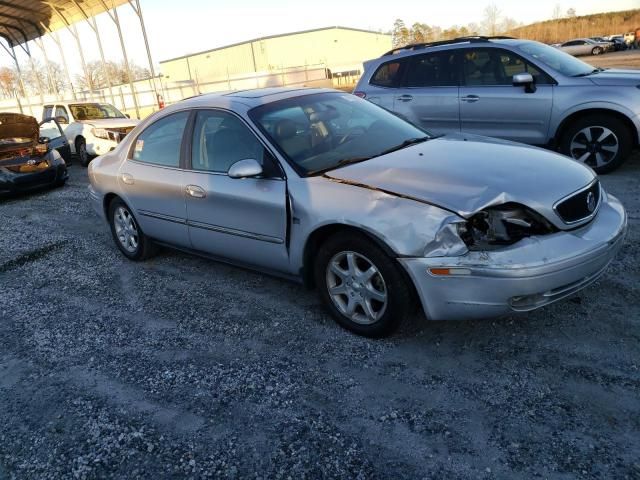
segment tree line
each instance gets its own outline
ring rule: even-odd
[[[575,7],[564,11],[558,3],[550,14],[550,20],[524,25],[507,16],[496,6],[492,4],[484,9],[482,21],[461,26],[455,25],[445,29],[438,26],[417,22],[410,26],[406,25],[402,19],[397,19],[394,23],[391,32],[394,48],[414,43],[421,43],[452,39],[460,37],[480,35],[494,36],[504,35],[540,41],[546,43],[558,43],[574,38],[623,34],[640,27],[640,9],[616,12],[611,12],[582,16],[578,16]]]
[[[78,90],[94,90],[108,87],[109,80],[112,86],[123,84],[129,81],[125,62],[117,63],[109,60],[104,64],[100,61],[94,61],[87,63],[85,72],[75,76],[70,86],[68,79],[61,66],[55,62],[42,63],[37,58],[32,61],[20,67],[22,84],[16,68],[0,67],[0,94],[5,97],[36,95],[40,93],[60,95],[72,88]],[[150,77],[149,70],[138,65],[130,63],[130,69],[133,81]]]
[[[551,20],[518,27],[509,31],[510,35],[520,38],[525,38],[540,41],[546,43],[559,43],[575,38],[614,35],[620,35],[640,28],[640,9],[605,13],[582,16],[577,16],[575,9],[569,9],[564,15],[556,9]]]

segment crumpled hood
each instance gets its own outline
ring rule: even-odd
[[[78,121],[81,123],[94,126],[94,127],[107,129],[112,128],[125,128],[129,127],[134,128],[139,122],[139,120],[130,119],[126,118],[123,119],[119,118],[115,118],[111,119],[107,119],[87,120]]]
[[[592,170],[578,162],[556,153],[534,147],[486,137],[464,134],[455,134],[438,138],[360,163],[329,171],[325,176],[333,180],[381,190],[439,206],[466,218],[489,206],[513,202],[525,205],[536,211],[560,228],[568,228],[553,211],[553,204],[562,198],[590,184],[596,176]]]
[[[32,148],[38,143],[39,133],[39,125],[35,118],[25,115],[14,113],[0,113],[0,154],[5,158],[13,152],[21,151]]]
[[[640,85],[640,70],[609,69],[587,76],[594,84],[604,86],[635,86]]]

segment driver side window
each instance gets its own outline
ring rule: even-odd
[[[265,177],[277,176],[277,170],[271,156],[262,144],[243,122],[235,116],[227,112],[214,110],[203,110],[197,112],[193,133],[191,164],[192,169],[201,171],[221,173],[226,174],[231,166],[238,161],[248,159],[254,159],[262,165]]]

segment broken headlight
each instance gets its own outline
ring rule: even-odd
[[[471,251],[513,244],[524,238],[536,235],[543,235],[555,232],[555,227],[542,216],[525,206],[513,203],[488,208],[477,213],[468,219],[466,223],[458,223],[458,234]]]

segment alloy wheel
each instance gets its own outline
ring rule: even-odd
[[[345,316],[354,322],[363,325],[370,325],[375,323],[384,315],[388,302],[387,288],[382,274],[372,261],[360,254],[352,251],[344,251],[338,253],[331,258],[326,269],[326,285],[330,298],[337,309]]]
[[[122,246],[127,252],[134,253],[137,251],[139,244],[139,236],[137,226],[133,216],[125,207],[119,206],[114,213],[113,221],[117,238]]]
[[[589,126],[577,132],[571,141],[570,146],[570,153],[573,158],[592,167],[601,167],[606,165],[612,161],[618,153],[620,147],[618,139],[614,132],[608,128],[600,126]]]

